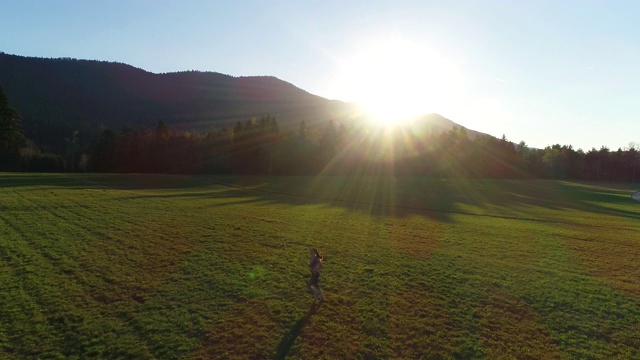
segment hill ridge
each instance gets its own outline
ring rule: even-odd
[[[201,131],[213,128],[232,127],[237,122],[267,114],[275,116],[283,129],[295,129],[303,119],[309,127],[332,119],[341,122],[354,121],[363,117],[356,104],[323,98],[298,87],[291,83],[270,75],[234,76],[212,71],[191,70],[163,73],[155,73],[121,62],[67,58],[47,58],[16,55],[0,52],[0,82],[10,102],[23,116],[26,135],[56,152],[61,152],[64,146],[64,139],[69,137],[74,130],[78,130],[82,141],[88,144],[100,126],[111,127],[117,131],[125,126],[154,128],[160,120],[176,129]]]

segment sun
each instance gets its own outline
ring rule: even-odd
[[[361,105],[363,112],[373,121],[384,124],[392,124],[411,117],[432,112],[446,112],[446,109],[455,106],[457,95],[460,91],[462,76],[454,63],[441,54],[422,44],[404,39],[391,38],[362,44],[345,63],[341,81],[349,99]]]

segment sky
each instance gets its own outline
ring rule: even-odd
[[[572,145],[575,149],[626,148],[633,142],[640,143],[640,1],[533,1],[402,1],[351,0],[293,1],[252,1],[82,0],[0,0],[0,51],[10,54],[52,58],[65,57],[122,62],[155,73],[191,70],[212,71],[235,76],[273,75],[309,92],[330,99],[360,102],[381,116],[404,115],[435,112],[473,130],[542,148],[553,144]]]

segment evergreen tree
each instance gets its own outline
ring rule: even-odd
[[[20,150],[27,142],[22,130],[22,118],[16,110],[10,106],[2,88],[0,86],[0,170],[18,170],[20,158]]]
[[[115,168],[115,153],[116,133],[108,127],[100,129],[91,147],[91,153],[90,162],[93,170],[99,172],[113,172]]]

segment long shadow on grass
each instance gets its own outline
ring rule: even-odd
[[[230,201],[218,201],[214,206],[227,206],[237,204],[252,204],[323,205],[385,217],[402,217],[416,215],[427,217],[443,222],[454,222],[454,215],[472,215],[530,221],[559,222],[539,211],[530,209],[539,208],[560,211],[573,210],[624,217],[634,219],[640,219],[640,204],[631,199],[632,185],[609,186],[605,184],[536,180],[445,179],[420,177],[394,178],[371,176],[266,177],[258,176],[200,176],[148,174],[40,174],[34,175],[9,174],[0,176],[0,187],[48,185],[69,188],[82,188],[101,187],[119,190],[142,190],[134,194],[129,193],[121,199],[149,198],[226,199]]]
[[[121,190],[169,189],[186,189],[199,187],[210,184],[209,182],[204,182],[197,176],[165,174],[83,174],[38,173],[36,174],[28,173],[0,173],[0,188],[23,187],[37,187],[41,190],[43,186],[48,186],[52,188],[82,189],[93,188],[105,188]]]
[[[577,183],[559,182],[558,187],[564,191],[570,199],[575,202],[577,208],[589,211],[626,217],[633,219],[640,219],[640,204],[631,198],[634,191],[627,189],[615,189],[609,186],[603,187],[596,183],[589,184],[587,183]],[[619,208],[629,205],[628,210]]]
[[[426,216],[442,222],[452,222],[452,214],[465,214],[457,207],[462,203],[474,202],[463,192],[456,191],[447,180],[419,178],[405,189],[406,181],[401,184],[396,184],[389,180],[369,177],[222,177],[200,177],[201,181],[208,183],[208,187],[200,187],[181,192],[146,194],[140,194],[139,197],[200,199],[211,198],[223,198],[234,199],[229,202],[219,202],[212,206],[219,207],[242,204],[283,204],[295,206],[314,205],[321,205],[368,213],[375,216],[392,217],[402,217],[414,215]],[[213,190],[210,186],[220,186]]]
[[[202,177],[204,181],[208,180],[213,184],[225,186],[226,190],[213,191],[206,187],[196,191],[167,194],[151,194],[142,196],[160,197],[209,198],[230,198],[234,201],[219,203],[213,206],[225,206],[243,204],[286,204],[294,206],[316,204],[365,212],[375,216],[392,217],[402,217],[414,215],[424,216],[443,222],[454,222],[454,215],[466,215],[541,222],[564,223],[564,220],[550,218],[545,212],[537,211],[530,212],[531,207],[559,211],[573,210],[640,219],[640,211],[633,211],[636,202],[631,199],[628,190],[615,190],[609,187],[600,188],[597,184],[564,183],[559,181],[519,180],[457,180],[418,178],[391,183],[387,180],[329,177],[320,181],[316,178],[298,179],[294,177],[274,178],[249,177],[227,179],[220,181],[215,177]],[[610,208],[602,204],[627,207],[627,210]],[[525,212],[514,213],[514,208]]]
[[[313,302],[308,312],[294,324],[290,330],[282,339],[278,347],[277,356],[274,358],[278,360],[285,359],[289,352],[291,347],[292,346],[304,327],[309,321],[312,315],[314,315],[320,306],[321,306],[322,302],[317,303]]]
[[[91,183],[78,181],[76,177],[65,174],[0,174],[0,188],[27,187],[37,187],[41,190],[46,186],[52,188],[75,188],[84,189],[94,187]]]

